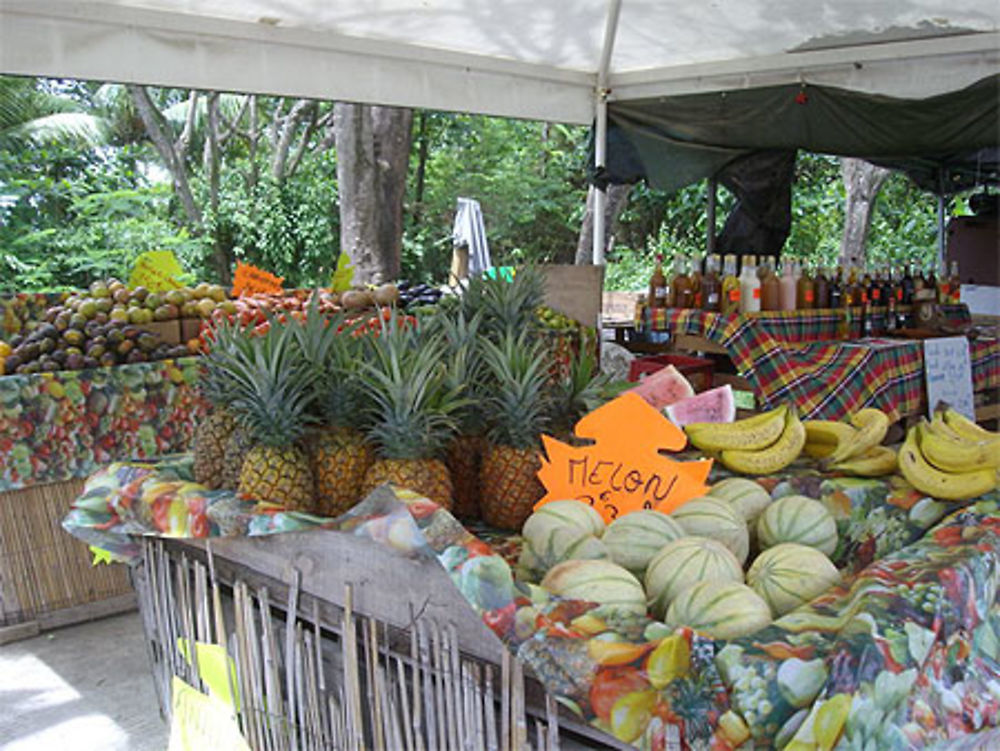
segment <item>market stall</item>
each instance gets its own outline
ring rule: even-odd
[[[894,338],[888,334],[878,337],[864,337],[861,330],[862,308],[851,309],[849,316],[843,309],[783,311],[727,315],[694,309],[652,309],[640,304],[636,309],[636,328],[641,331],[670,332],[678,351],[714,352],[728,357],[742,381],[753,390],[760,406],[771,407],[791,399],[808,419],[838,419],[866,405],[876,406],[891,415],[895,421],[927,413],[924,378],[923,340]],[[1000,385],[1000,341],[987,333],[969,340],[973,391],[994,401],[995,391]],[[956,328],[970,321],[966,306],[942,306],[943,321]],[[885,314],[876,308],[876,316]]]

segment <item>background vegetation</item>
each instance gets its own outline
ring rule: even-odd
[[[147,249],[172,248],[194,278],[215,281],[211,258],[219,242],[233,255],[276,272],[294,285],[326,283],[339,251],[336,156],[319,127],[311,131],[305,118],[295,128],[303,152],[298,168],[275,179],[269,169],[277,140],[266,132],[253,146],[237,135],[225,141],[217,175],[217,207],[209,199],[212,185],[203,112],[195,112],[187,162],[192,191],[205,216],[198,228],[185,218],[159,153],[147,139],[145,129],[121,86],[0,76],[0,292],[77,288],[106,275],[126,277],[134,257]],[[436,112],[419,112],[415,121],[405,220],[403,275],[414,280],[444,282],[451,257],[451,231],[457,196],[480,200],[495,265],[526,261],[571,263],[585,204],[586,128]],[[615,229],[615,247],[608,260],[607,287],[615,289],[643,289],[656,253],[702,257],[705,240],[707,187],[702,183],[668,195],[637,185]],[[793,203],[793,228],[784,253],[809,263],[833,265],[838,254],[843,218],[843,189],[836,158],[801,153]],[[936,239],[936,200],[896,174],[884,185],[876,207],[869,244],[869,259],[876,264],[934,258]],[[149,90],[174,137],[181,135],[187,116],[188,91]],[[261,122],[288,122],[284,99],[260,98]],[[246,116],[238,98],[226,96],[220,108],[238,123]],[[733,198],[720,188],[718,218],[720,230]],[[963,214],[965,200],[955,199],[949,209]]]

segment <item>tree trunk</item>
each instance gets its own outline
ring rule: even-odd
[[[416,167],[414,201],[411,218],[413,228],[418,228],[422,220],[426,175],[426,170],[429,154],[429,141],[426,112],[421,111],[418,121],[418,162]]]
[[[336,103],[333,124],[336,130],[337,172],[339,189],[341,249],[347,252],[355,268],[355,281],[359,283],[379,283],[397,278],[400,268],[403,226],[403,206],[411,141],[412,111],[408,109],[344,103]]]
[[[845,188],[845,218],[840,253],[840,264],[842,268],[865,265],[867,237],[869,233],[874,205],[880,190],[890,171],[857,158],[841,158],[841,173]]]
[[[595,189],[592,185],[588,192],[585,213],[583,218],[574,261],[576,265],[587,265],[593,263],[593,230]],[[617,219],[627,205],[632,185],[628,184],[610,184],[607,190],[607,198],[605,202],[605,232],[604,243],[606,247]]]

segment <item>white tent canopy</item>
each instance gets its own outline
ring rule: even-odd
[[[994,0],[629,0],[51,0],[0,0],[0,73],[130,82],[400,105],[587,124],[593,122],[603,51],[608,73],[601,81],[613,100],[750,87],[797,81],[917,98],[960,88],[1000,70],[1000,5]]]

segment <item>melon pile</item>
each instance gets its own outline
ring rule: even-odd
[[[779,617],[812,600],[840,581],[840,573],[829,558],[838,544],[836,521],[821,502],[798,494],[773,500],[766,489],[748,478],[730,478],[713,485],[706,496],[689,501],[670,514],[648,509],[628,514],[607,525],[595,510],[583,502],[567,500],[548,503],[529,517],[522,530],[524,541],[517,571],[520,580],[535,583],[554,595],[598,603],[600,612],[633,615],[649,614],[671,627],[688,626],[718,640],[750,635]]]

